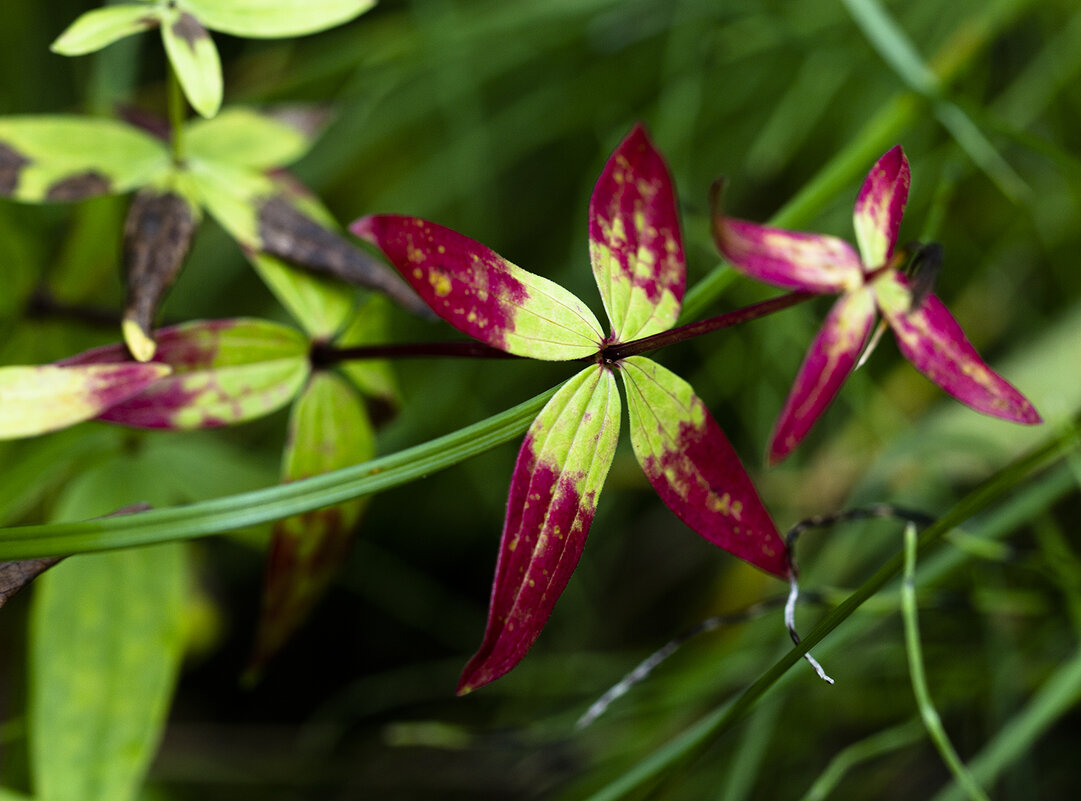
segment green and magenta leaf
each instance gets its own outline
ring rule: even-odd
[[[901,147],[895,146],[882,156],[871,169],[856,200],[854,212],[854,224],[858,246],[866,269],[872,270],[886,264],[892,256],[908,196],[910,183],[910,171],[907,159]]]
[[[156,27],[159,23],[157,10],[144,4],[120,4],[90,10],[76,19],[49,47],[52,51],[62,55],[75,56],[95,52],[122,38]]]
[[[775,464],[787,456],[807,434],[832,400],[854,367],[876,319],[874,297],[869,288],[864,287],[844,294],[835,304],[812,343],[776,424],[769,444],[768,457],[771,464]]]
[[[632,357],[619,362],[627,393],[631,440],[634,451],[651,485],[677,516],[709,542],[770,573],[781,576],[788,574],[785,545],[736,453],[714,419],[688,383],[650,359]]]
[[[606,339],[595,316],[577,297],[553,282],[517,267],[480,243],[442,226],[421,219],[391,215],[363,217],[352,225],[353,233],[378,246],[429,307],[457,329],[485,343],[515,355],[548,360],[566,360],[593,355]]]
[[[617,443],[620,420],[620,402],[611,368],[594,364],[567,382],[543,409],[527,432],[514,469],[493,587],[488,622],[482,644],[464,670],[457,691],[462,695],[498,678],[513,668],[535,642],[578,562]]]
[[[107,119],[69,116],[11,116],[0,118],[0,194],[29,202],[66,202],[107,194],[122,193],[147,184],[171,168],[169,152],[163,142],[125,123]]]
[[[252,666],[256,670],[275,654],[307,617],[345,561],[365,499],[359,499],[280,520],[274,526],[265,579],[261,614]],[[293,406],[283,461],[282,480],[288,482],[318,475],[365,461],[375,456],[375,439],[362,399],[345,380],[330,372],[316,372]]]
[[[912,292],[907,279],[895,271],[889,271],[872,284],[880,309],[893,331],[902,354],[922,373],[959,401],[980,412],[1009,421],[1025,424],[1042,423],[1041,417],[1029,401],[1015,388],[986,365],[965,335],[960,326],[936,295],[928,292],[918,309],[911,310]]]
[[[649,140],[641,125],[634,128],[609,159],[595,187],[590,204],[590,252],[593,271],[611,324],[614,341],[619,342],[651,335],[672,328],[679,314],[685,285],[685,267],[676,200],[671,177],[661,156]]]
[[[217,114],[222,102],[223,86],[221,62],[216,46],[206,29],[195,16],[183,10],[172,8],[163,11],[161,22],[161,33],[167,55],[186,97],[193,108],[203,117],[210,118]]]
[[[169,374],[171,368],[162,364],[143,364],[128,362],[126,351],[121,348],[110,357],[96,363],[73,366],[48,365],[40,366],[16,366],[0,368],[0,439],[34,436],[66,427],[95,417],[116,404],[127,400]]]
[[[264,416],[284,406],[298,393],[309,373],[308,340],[294,329],[267,321],[240,318],[228,320],[197,321],[157,331],[157,350],[149,364],[170,367],[173,374],[152,384],[145,391],[102,411],[99,419],[130,426],[146,428],[193,429],[231,425]],[[113,345],[88,351],[64,362],[68,364],[89,365],[115,362],[126,357],[125,345]]]

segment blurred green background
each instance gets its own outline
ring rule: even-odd
[[[562,283],[599,310],[587,256],[587,200],[608,154],[637,120],[645,123],[676,176],[691,286],[720,264],[709,235],[707,187],[727,175],[726,209],[761,222],[783,209],[795,226],[851,238],[851,202],[873,160],[894,143],[905,146],[914,178],[901,240],[940,241],[946,253],[938,291],[987,361],[1030,397],[1049,422],[1031,430],[983,417],[957,404],[907,365],[888,336],[791,459],[768,471],[762,456],[771,426],[829,299],[662,351],[660,360],[690,381],[726,430],[782,529],[804,517],[883,500],[940,514],[976,483],[1046,438],[1081,408],[1081,81],[1081,8],[1066,0],[714,2],[705,0],[386,0],[345,27],[293,41],[246,41],[215,34],[225,65],[226,104],[326,103],[333,121],[295,172],[319,192],[342,223],[375,211],[425,216],[485,243],[519,265]],[[693,536],[657,499],[622,442],[580,565],[538,644],[513,674],[461,700],[452,696],[458,672],[481,638],[515,443],[373,499],[343,574],[312,620],[253,690],[239,686],[258,608],[264,531],[190,543],[189,650],[160,750],[150,770],[144,799],[582,799],[606,787],[750,683],[789,648],[779,612],[693,640],[583,733],[573,723],[592,701],[649,653],[704,617],[779,596],[787,588]],[[921,622],[930,689],[961,757],[977,762],[994,799],[1068,798],[1077,781],[1081,567],[1076,458],[1032,478],[921,563]],[[944,798],[950,777],[916,720],[895,588],[876,597],[815,650],[838,684],[829,688],[801,664],[699,759],[637,789],[632,796],[669,799]],[[183,503],[274,483],[286,413],[227,431],[182,435],[122,431],[95,424],[0,447],[0,521],[7,525],[91,514],[78,500],[110,478],[119,502]],[[115,332],[25,312],[36,285],[67,303],[119,309],[118,246],[126,199],[108,198],[70,207],[0,206],[0,364],[43,363],[118,337]],[[78,60],[50,54],[48,43],[91,2],[6,0],[0,32],[0,113],[109,112],[118,105],[164,111],[164,59],[155,36],[140,36]],[[539,363],[423,360],[398,365],[405,407],[380,433],[380,453],[390,453],[495,414],[569,376],[573,368]],[[162,315],[169,321],[254,314],[286,320],[230,239],[207,222]],[[879,521],[806,536],[801,547],[804,586],[833,605],[901,547],[899,524]],[[0,784],[26,791],[27,592],[0,613]],[[751,303],[775,292],[730,274],[713,274],[721,290],[698,317]],[[457,337],[447,326],[394,314],[389,337],[396,342]],[[806,631],[824,611],[808,604],[799,616]]]

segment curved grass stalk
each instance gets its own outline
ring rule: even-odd
[[[449,467],[522,435],[540,410],[558,388],[553,388],[493,417],[422,444],[383,457],[301,481],[184,506],[166,508],[123,517],[41,525],[0,528],[0,561],[98,551],[194,538],[268,522],[394,487]]]
[[[660,748],[640,760],[622,776],[588,797],[588,801],[615,801],[656,782],[680,766],[690,762],[743,718],[760,698],[784,678],[792,666],[873,596],[902,573],[904,554],[899,551],[853,592],[794,647],[736,697],[725,702]],[[995,504],[1006,494],[1075,448],[1081,435],[1081,418],[1077,418],[1041,446],[1018,458],[978,486],[922,532],[917,541],[917,552],[921,554],[961,523]]]
[[[919,712],[925,728],[937,750],[958,784],[972,801],[989,801],[988,797],[966,768],[949,739],[930,694],[924,669],[918,621],[915,575],[917,537],[915,525],[910,524],[905,527],[904,540],[904,572],[901,593],[901,604],[906,646],[911,680]]]

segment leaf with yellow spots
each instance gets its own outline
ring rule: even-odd
[[[662,157],[652,145],[642,126],[637,125],[609,158],[591,197],[589,222],[590,254],[594,275],[611,323],[614,341],[625,341],[654,334],[672,328],[679,314],[685,285],[685,267],[676,200],[671,178]]]
[[[377,215],[358,219],[351,227],[353,233],[379,247],[418,294],[436,314],[467,335],[512,354],[544,360],[568,360],[597,354],[605,338],[597,318],[577,297],[556,283],[516,266],[487,247],[448,228],[416,218],[393,215]]]
[[[613,458],[621,417],[620,401],[611,368],[595,364],[570,379],[548,403],[528,430],[514,469],[490,605],[488,623],[481,646],[465,668],[458,686],[461,695],[503,676],[519,662],[538,637],[579,560],[599,495]]]
[[[785,545],[726,436],[688,383],[655,362],[642,357],[631,357],[619,363],[627,394],[631,442],[637,458],[654,489],[677,516],[708,541],[770,573],[783,577],[788,571]]]

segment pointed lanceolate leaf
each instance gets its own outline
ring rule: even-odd
[[[190,13],[179,9],[169,9],[163,13],[161,23],[162,38],[166,52],[186,97],[193,108],[203,117],[210,118],[217,114],[222,102],[223,88],[222,68],[218,51],[210,35],[197,18]]]
[[[157,331],[157,351],[151,363],[172,367],[173,374],[153,384],[144,392],[105,410],[98,418],[130,426],[149,428],[192,429],[236,424],[268,414],[287,404],[301,388],[309,372],[308,340],[295,330],[272,322],[242,318],[229,320],[197,321]],[[88,351],[64,362],[68,364],[92,364],[123,359],[126,353],[124,345],[113,345]]]
[[[287,165],[302,157],[309,148],[308,138],[297,128],[249,108],[228,108],[212,119],[194,121],[185,131],[185,148],[189,157],[228,163],[260,170]]]
[[[262,251],[315,272],[329,275],[351,284],[381,291],[404,308],[416,313],[427,313],[428,309],[415,292],[392,271],[374,257],[356,247],[343,237],[301,213],[285,196],[277,195],[262,202],[258,210],[258,234]]]
[[[620,421],[620,400],[610,368],[594,364],[574,377],[548,402],[527,433],[514,468],[492,593],[487,626],[482,644],[464,670],[457,690],[461,695],[493,681],[513,668],[535,642],[579,560],[602,486],[614,455]]]
[[[817,419],[822,414],[854,367],[875,320],[875,307],[873,294],[867,287],[845,294],[836,302],[810,347],[776,424],[769,445],[768,458],[771,464],[775,464],[787,456],[807,434]]]
[[[181,270],[196,229],[196,209],[184,198],[175,192],[144,189],[133,198],[124,227],[123,252],[127,296],[123,322],[124,337],[133,356],[139,361],[148,361],[154,354],[155,345],[152,334],[154,317],[162,300]]]
[[[418,218],[379,214],[359,219],[350,227],[354,234],[378,246],[413,288],[438,315],[464,333],[490,345],[516,355],[545,360],[567,360],[596,354],[605,337],[595,316],[576,296],[557,284],[514,265],[485,246],[450,229]]]
[[[902,353],[917,369],[961,402],[980,412],[1017,423],[1034,424],[1041,422],[1040,416],[1028,400],[1011,385],[987,366],[965,336],[960,326],[935,294],[927,294],[919,308],[910,312],[912,294],[906,278],[891,270],[872,284],[881,312],[892,328]]]
[[[250,263],[263,281],[281,304],[310,337],[316,340],[327,341],[341,329],[356,304],[354,289],[330,278],[314,275],[272,256],[250,250],[247,254]]]
[[[711,196],[711,216],[715,244],[734,269],[750,277],[785,288],[817,293],[839,292],[861,285],[863,271],[859,256],[847,242],[833,236],[796,232],[762,225],[724,216],[721,206],[722,183],[718,182],[713,185]]]
[[[375,0],[185,0],[185,5],[209,28],[245,38],[269,38],[299,36],[329,28],[346,22],[365,12],[375,5]]]
[[[280,520],[274,527],[266,572],[261,615],[252,666],[257,669],[272,657],[303,622],[345,560],[364,501],[355,500]],[[347,382],[331,372],[316,372],[293,407],[283,462],[282,482],[298,480],[352,465],[373,458],[375,451],[374,434],[361,398]]]
[[[169,374],[170,367],[159,364],[140,364],[125,361],[128,354],[122,349],[97,363],[77,366],[17,366],[0,368],[0,440],[32,436],[59,429],[93,418],[113,406],[141,392],[154,382]]]
[[[909,192],[910,178],[909,164],[901,146],[895,146],[877,161],[866,178],[855,203],[854,224],[857,241],[865,269],[872,270],[886,264],[893,253]]]
[[[401,396],[396,376],[390,362],[376,359],[345,360],[337,368],[354,383],[363,395],[381,405],[383,413],[394,413],[401,404]],[[389,300],[374,294],[359,308],[347,327],[335,341],[336,346],[344,348],[388,341],[387,320],[390,307]]]
[[[713,544],[770,573],[784,576],[788,570],[784,543],[735,452],[715,420],[687,382],[651,360],[638,356],[621,361],[621,373],[626,386],[632,447],[648,479],[667,506],[691,528]]]
[[[114,120],[70,116],[12,116],[0,118],[0,195],[30,202],[53,202],[72,201],[104,194],[122,193],[146,184],[170,168],[170,157],[163,142],[131,126]]]
[[[676,200],[671,178],[666,166],[641,126],[636,126],[609,159],[595,187],[590,204],[590,252],[593,271],[617,342],[648,336],[672,328],[679,314],[685,285],[685,267]]]
[[[120,4],[90,10],[79,17],[52,43],[50,50],[62,55],[74,56],[95,52],[122,38],[157,26],[159,21],[157,10],[144,4]]]

